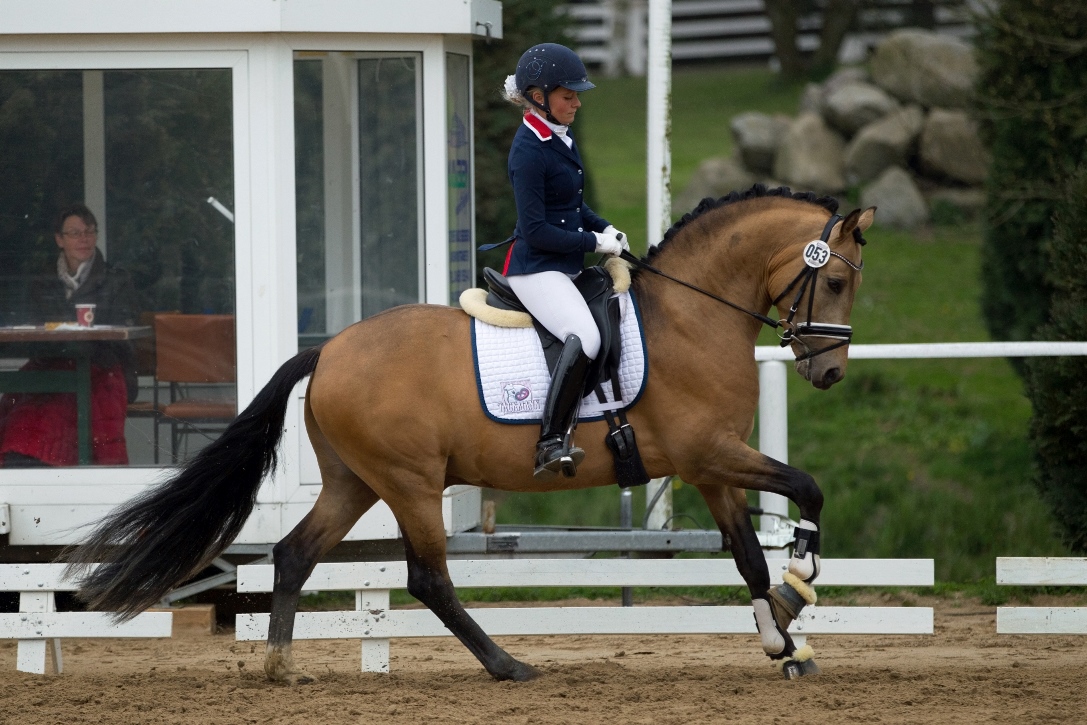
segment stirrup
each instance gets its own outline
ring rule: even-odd
[[[576,476],[576,468],[584,460],[585,454],[584,450],[575,446],[566,447],[562,439],[552,439],[538,442],[535,463],[534,478],[541,481],[553,479],[560,471],[567,479]]]

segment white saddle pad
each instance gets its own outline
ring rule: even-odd
[[[534,328],[515,328],[499,327],[473,319],[472,338],[478,390],[482,407],[491,419],[505,423],[536,423],[540,421],[551,380],[538,334]],[[622,401],[615,403],[610,382],[603,385],[608,403],[600,403],[594,393],[581,402],[580,420],[601,420],[605,410],[631,407],[644,391],[647,363],[647,356],[637,305],[627,291],[619,296],[621,321],[621,352],[619,372]]]

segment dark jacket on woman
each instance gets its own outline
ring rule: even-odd
[[[517,131],[509,154],[508,171],[513,188],[518,216],[514,242],[508,253],[504,274],[512,275],[551,271],[576,274],[584,267],[584,254],[595,251],[596,239],[592,232],[601,232],[610,224],[584,203],[584,167],[575,143],[570,147],[536,116],[529,113]]]
[[[47,322],[74,322],[76,304],[95,303],[95,324],[108,325],[136,325],[137,307],[136,294],[129,274],[124,270],[108,264],[100,250],[96,251],[89,275],[82,285],[67,299],[65,287],[57,276],[55,256],[43,272],[31,280],[28,297],[27,324],[42,325]],[[130,403],[138,393],[134,352],[130,344],[121,342],[104,342],[95,344],[91,363],[107,368],[119,363],[123,368]]]

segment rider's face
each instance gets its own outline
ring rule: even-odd
[[[551,114],[559,124],[570,125],[573,121],[577,111],[581,105],[578,93],[563,87],[558,87],[549,94],[549,105]],[[542,103],[542,92],[537,99]]]

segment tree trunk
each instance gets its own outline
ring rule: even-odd
[[[845,35],[853,25],[858,13],[860,0],[828,0],[823,15],[823,21],[819,48],[812,58],[808,71],[817,74],[822,74],[830,70],[836,65],[838,53]]]
[[[792,0],[765,0],[766,13],[771,23],[771,36],[775,44],[776,54],[781,66],[781,71],[784,76],[795,78],[804,76],[807,71],[806,65],[796,45],[796,28],[797,12],[796,3]]]

